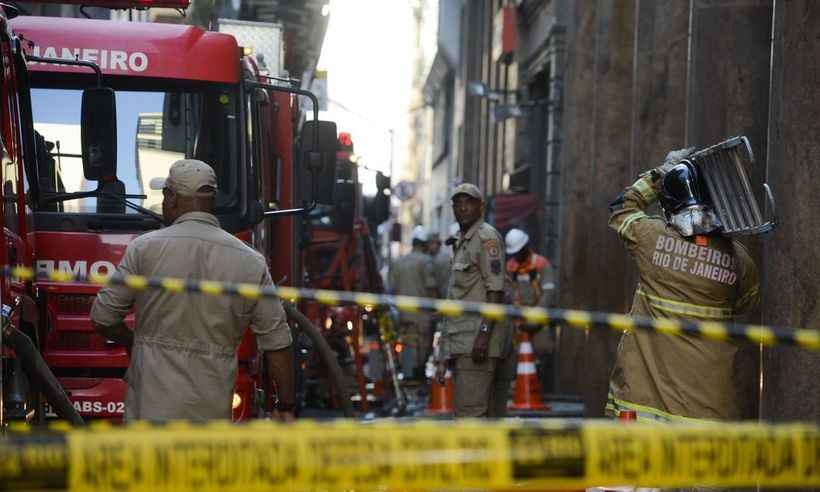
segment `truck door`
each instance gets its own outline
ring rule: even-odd
[[[0,166],[0,185],[2,196],[0,215],[2,219],[2,263],[9,266],[30,264],[26,249],[25,196],[22,178],[22,135],[19,101],[15,77],[15,67],[6,18],[0,16],[0,71],[2,74],[2,88],[0,94],[2,101],[2,140],[2,162]],[[9,285],[1,285],[4,295],[12,286],[22,291],[23,285],[18,282],[14,282]]]

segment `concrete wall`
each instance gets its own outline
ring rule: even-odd
[[[574,1],[569,13],[576,22],[576,29],[568,33],[567,54],[563,194],[565,198],[561,246],[561,306],[606,311],[626,311],[625,280],[628,264],[617,238],[607,227],[608,205],[631,179],[630,160],[630,118],[631,114],[634,40],[634,1]],[[619,335],[608,330],[595,329],[587,333],[564,330],[562,334],[562,353],[558,356],[562,375],[560,390],[582,393],[589,416],[602,416],[606,397],[609,375]]]
[[[688,73],[689,88],[686,109],[686,145],[701,148],[735,135],[745,135],[750,139],[756,159],[755,165],[750,174],[752,185],[761,200],[766,166],[770,54],[770,40],[772,25],[772,0],[725,1],[721,0],[696,0],[691,3],[691,31]],[[735,362],[735,376],[737,395],[743,417],[757,418],[759,402],[759,366],[760,348],[747,344],[742,347]],[[744,240],[761,266],[761,242],[773,240],[771,236]],[[756,310],[747,317],[748,322],[760,322],[760,313]]]
[[[768,180],[775,194],[780,224],[778,228],[764,244],[763,316],[766,322],[780,325],[820,329],[820,213],[820,174],[817,169],[820,158],[820,75],[817,69],[817,61],[820,57],[820,44],[817,40],[820,29],[820,4],[812,1],[793,0],[786,2],[778,0],[775,5],[771,103],[769,133]],[[772,420],[820,420],[820,355],[795,348],[777,347],[764,351],[762,418]]]

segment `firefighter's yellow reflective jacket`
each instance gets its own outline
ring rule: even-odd
[[[659,217],[648,216],[644,210],[657,199],[656,184],[647,174],[627,189],[610,207],[610,224],[638,265],[639,280],[630,314],[643,317],[730,322],[759,301],[759,283],[757,269],[747,250],[738,242],[718,234],[686,239]],[[737,349],[733,343],[699,339],[688,336],[673,336],[647,331],[636,331],[623,334],[610,381],[610,390],[606,413],[615,414],[624,409],[635,410],[639,420],[733,419],[739,417],[733,373],[733,363]]]

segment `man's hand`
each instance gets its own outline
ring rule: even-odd
[[[694,151],[696,147],[691,147],[670,151],[666,156],[663,163],[654,170],[659,174],[661,178],[682,160],[690,156]]]
[[[273,379],[266,382],[270,394],[276,393],[278,400],[273,415],[274,418],[284,422],[288,422],[294,419],[293,411],[295,407],[294,360],[292,345],[283,349],[272,351],[265,351],[263,356],[267,371],[268,376]]]
[[[113,326],[108,326],[100,324],[92,320],[92,326],[97,333],[107,339],[123,345],[130,356],[134,340],[134,334],[123,322]]]
[[[488,357],[490,339],[491,337],[491,328],[483,322],[475,338],[472,350],[471,357],[474,363],[480,364],[486,361]]]

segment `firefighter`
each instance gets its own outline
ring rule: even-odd
[[[465,315],[458,318],[449,318],[444,325],[441,350],[441,356],[452,369],[454,386],[454,409],[456,417],[502,417],[505,412],[509,390],[510,375],[506,363],[513,355],[509,324],[486,319],[476,315]],[[502,303],[505,279],[503,242],[499,233],[491,226],[483,221],[484,204],[482,192],[473,184],[465,183],[456,187],[451,195],[454,214],[461,229],[455,242],[448,289],[448,299],[464,301]],[[437,376],[441,380],[445,369],[444,364],[438,363]]]
[[[646,317],[718,322],[729,322],[758,303],[758,271],[747,250],[738,242],[721,234],[719,221],[706,196],[706,190],[695,166],[685,159],[693,149],[670,152],[663,165],[643,174],[610,205],[609,223],[637,263],[639,278],[630,315]],[[607,414],[614,417],[624,410],[634,410],[639,420],[680,421],[727,419],[739,419],[732,368],[737,348],[731,343],[637,330],[623,333],[610,381]],[[645,211],[657,198],[665,218],[648,217]]]
[[[231,418],[232,399],[237,370],[237,349],[247,325],[252,328],[269,373],[273,376],[277,387],[279,417],[290,421],[295,404],[291,336],[280,300],[165,292],[157,289],[136,291],[122,285],[109,285],[100,290],[91,310],[92,325],[100,335],[129,347],[131,356],[127,376],[125,419],[159,421],[182,419],[200,421]],[[116,274],[201,279],[250,284],[265,288],[273,286],[264,257],[221,228],[212,212],[218,184],[213,169],[201,160],[185,159],[173,163],[166,179],[162,180],[163,216],[169,227],[142,235],[129,243]],[[122,322],[132,306],[137,317],[133,332]]]
[[[422,226],[416,226],[412,233],[412,251],[397,260],[390,269],[389,282],[392,294],[420,297],[437,297],[436,281],[431,258],[425,251],[429,237],[426,229]],[[426,313],[400,312],[399,317],[399,339],[401,344],[400,363],[404,380],[420,382],[424,379],[424,366],[431,352],[433,336],[430,315]]]

